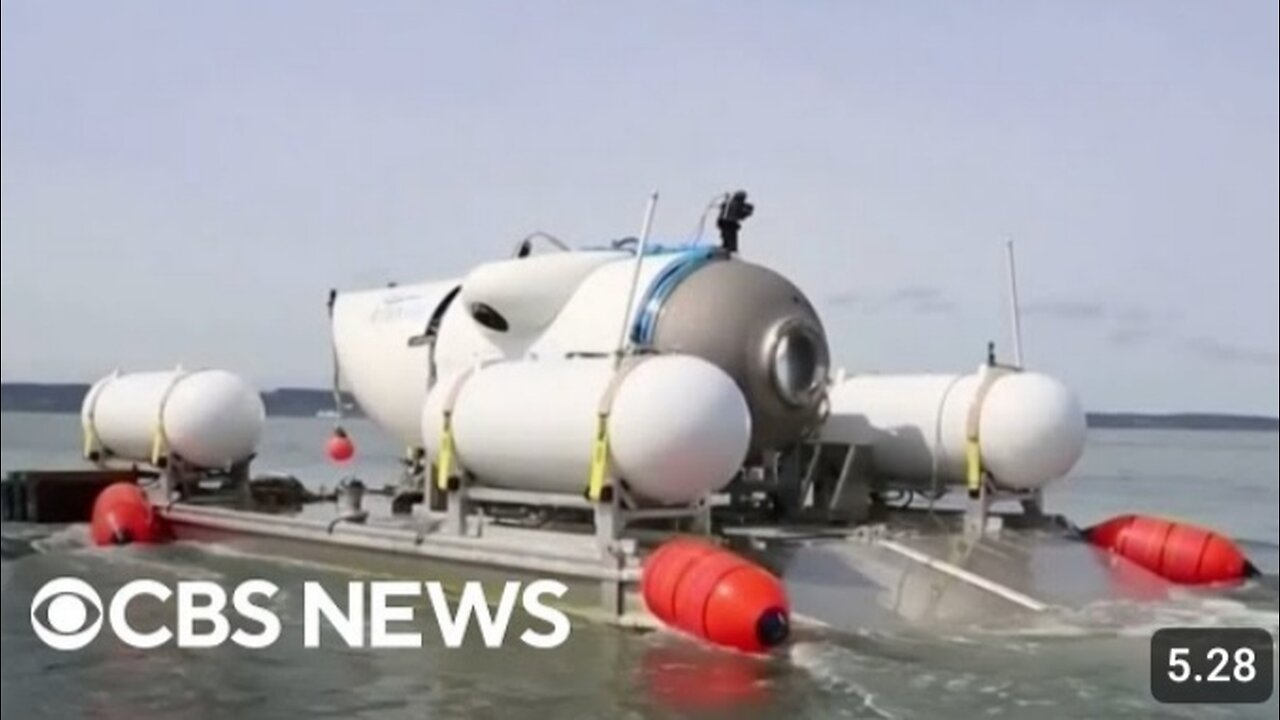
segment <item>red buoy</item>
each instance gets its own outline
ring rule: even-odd
[[[336,428],[326,444],[326,451],[329,458],[336,463],[344,463],[348,461],[353,457],[355,450],[355,446],[344,429],[340,427]]]
[[[1215,532],[1198,526],[1148,516],[1122,515],[1084,531],[1090,543],[1109,550],[1175,583],[1194,585],[1238,580],[1257,573],[1233,541]]]
[[[90,530],[92,540],[97,545],[124,545],[132,542],[143,543],[156,543],[168,539],[168,532],[162,520],[155,514],[152,506],[142,489],[133,483],[121,482],[110,485],[99,494],[93,505]]]
[[[733,553],[700,540],[678,538],[665,543],[646,559],[642,575],[642,592],[648,609],[663,622],[714,644],[750,652],[763,652],[785,640],[789,633],[789,602],[780,581],[761,567]]]

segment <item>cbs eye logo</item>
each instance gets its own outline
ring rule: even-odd
[[[59,577],[43,585],[32,600],[30,616],[33,630],[42,641],[52,648],[64,651],[76,650],[84,647],[96,637],[104,621],[104,610],[102,600],[96,591],[85,581],[71,577]]]

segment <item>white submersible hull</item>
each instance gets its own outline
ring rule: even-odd
[[[826,339],[813,307],[795,286],[772,271],[699,246],[641,253],[612,249],[555,252],[483,264],[460,279],[336,294],[332,308],[335,357],[344,384],[369,416],[408,447],[423,448],[429,463],[441,456],[446,411],[450,414],[459,467],[475,484],[537,492],[581,493],[586,484],[599,417],[607,415],[610,468],[641,500],[659,504],[690,503],[725,487],[747,460],[797,441],[819,421],[829,363]],[[618,361],[624,347],[629,360]]]

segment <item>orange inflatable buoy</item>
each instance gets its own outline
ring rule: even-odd
[[[763,652],[785,640],[789,633],[789,603],[780,581],[766,570],[738,555],[700,540],[680,538],[666,542],[645,560],[642,575],[642,592],[648,610],[667,624],[718,645],[756,653]]]
[[[1141,515],[1122,515],[1085,530],[1085,535],[1092,544],[1109,550],[1175,583],[1193,585],[1237,580],[1256,574],[1256,570],[1233,541],[1215,532],[1195,525]]]
[[[167,540],[169,535],[163,521],[155,514],[152,506],[142,489],[133,483],[121,482],[110,485],[99,494],[93,506],[90,530],[91,538],[96,545],[121,545],[133,542],[142,543],[155,543]]]

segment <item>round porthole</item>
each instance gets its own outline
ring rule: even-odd
[[[776,335],[772,357],[772,376],[774,385],[784,401],[795,406],[805,405],[812,401],[822,386],[828,371],[828,359],[823,345],[812,328],[802,324],[788,324],[779,329]]]

